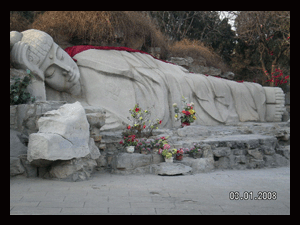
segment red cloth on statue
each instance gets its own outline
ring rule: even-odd
[[[100,46],[84,45],[81,45],[77,46],[67,47],[65,50],[72,58],[77,54],[83,51],[91,49],[108,50],[115,50],[122,51],[133,52],[137,52],[150,55],[151,56],[156,59],[157,59],[157,58],[146,52],[145,52],[138,50],[133,49],[126,47],[122,47],[104,46]],[[159,60],[167,63],[174,64],[163,60],[158,59]],[[74,59],[72,60],[76,61],[78,60]]]

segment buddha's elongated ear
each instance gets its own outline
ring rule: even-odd
[[[25,69],[23,70],[29,69],[33,75],[34,75],[39,79],[43,81],[44,81],[44,75],[42,71],[38,68],[38,66],[33,63],[29,62],[27,58],[27,52],[30,47],[28,44],[21,41],[18,41],[18,42],[14,44],[12,49],[11,51],[12,63],[15,68],[20,69]]]
[[[17,31],[11,31],[10,34],[10,51],[16,42],[17,43],[19,40],[20,42],[23,36],[23,34]]]

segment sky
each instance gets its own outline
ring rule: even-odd
[[[228,12],[238,12],[236,11],[218,11],[220,16],[220,19],[226,18],[227,17],[229,19],[228,22],[231,26],[233,31],[234,30],[235,32],[236,28],[234,26],[234,22],[236,17],[237,16],[231,13]]]

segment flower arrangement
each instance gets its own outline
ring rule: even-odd
[[[183,100],[182,100],[185,106],[184,106],[183,110],[180,111],[177,105],[177,103],[174,103],[173,105],[175,113],[175,115],[174,117],[176,121],[181,120],[181,123],[182,127],[187,126],[188,126],[196,120],[195,111],[193,107],[194,107],[194,103],[193,102],[189,103],[187,103],[187,99],[183,96],[182,95]]]
[[[140,104],[136,104],[133,109],[129,109],[129,113],[131,114],[131,117],[127,117],[128,120],[131,121],[131,124],[127,124],[127,132],[125,132],[125,136],[127,134],[134,134],[138,137],[142,137],[142,132],[143,130],[145,137],[149,137],[153,135],[152,133],[153,129],[158,129],[158,127],[162,122],[162,120],[158,119],[157,118],[154,122],[150,120],[151,114],[150,110],[144,110],[138,105]]]
[[[151,149],[152,145],[151,147],[151,140],[148,140],[144,138],[142,140],[141,138],[137,144],[136,149],[136,150],[141,152],[142,153],[144,152],[146,154],[151,151],[152,147]]]
[[[172,147],[168,144],[164,144],[163,149],[164,150],[160,149],[159,150],[159,154],[160,154],[166,158],[166,159],[170,159],[171,157],[177,153],[177,149],[173,148],[175,149],[169,149]]]
[[[151,143],[152,148],[162,149],[166,143],[167,145],[168,143],[168,137],[166,137],[162,136],[164,137],[159,137],[154,139]]]
[[[194,143],[193,147],[191,148],[187,151],[186,152],[191,156],[195,158],[200,158],[202,154],[202,151],[199,144]]]
[[[183,155],[185,151],[183,150],[185,149],[181,148],[177,150],[176,156],[176,160],[182,160],[183,159]]]
[[[168,144],[167,137],[162,136],[164,137],[160,137],[153,139],[148,139],[144,138],[140,139],[138,143],[137,144],[136,149],[142,153],[147,153],[153,151],[155,149],[162,149],[165,144]]]
[[[135,135],[131,135],[127,136],[124,136],[123,139],[125,140],[122,140],[118,143],[124,146],[125,147],[132,146],[136,146],[138,143],[138,138],[137,140]]]

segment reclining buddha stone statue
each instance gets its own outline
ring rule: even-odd
[[[245,82],[241,83],[206,75],[190,73],[183,67],[159,60],[148,54],[135,50],[120,51],[116,50],[103,50],[91,47],[83,47],[85,50],[71,56],[54,42],[51,36],[42,31],[31,29],[21,33],[13,31],[11,33],[11,54],[13,65],[19,69],[29,69],[35,78],[30,87],[30,92],[40,101],[54,100],[72,102],[78,101],[85,106],[95,106],[105,108],[107,117],[105,125],[100,130],[109,130],[125,128],[122,122],[128,122],[129,111],[137,102],[143,108],[151,109],[153,118],[160,118],[162,122],[162,127],[169,128],[181,126],[174,119],[173,103],[177,103],[180,109],[182,96],[186,97],[189,101],[194,103],[197,120],[192,124],[205,125],[234,124],[247,121],[270,122],[280,121],[284,110],[284,94],[280,87],[263,87],[256,83]]]

